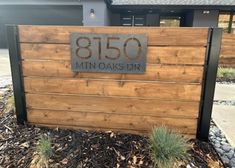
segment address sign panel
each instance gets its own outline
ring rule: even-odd
[[[70,39],[71,47],[71,59],[72,71],[77,72],[98,72],[121,73],[144,73],[146,69],[146,63],[147,41],[147,36],[144,34],[107,34],[85,33],[71,33]]]

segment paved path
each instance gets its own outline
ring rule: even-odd
[[[235,102],[235,84],[218,84],[217,82],[216,87],[214,99],[215,100],[234,100]]]
[[[9,55],[8,50],[4,49],[6,50],[0,49],[0,87],[2,87],[6,85],[11,83],[11,71],[10,66]]]
[[[233,105],[221,105],[214,104],[213,108],[212,117],[213,120],[220,129],[232,146],[235,147],[235,106]],[[216,87],[214,100],[220,100],[231,101],[235,102],[235,84],[216,84]]]
[[[5,76],[3,77],[11,76],[11,72],[10,67],[9,57],[8,50],[6,50],[0,49],[0,77],[1,77]]]
[[[234,148],[235,146],[235,106],[221,105],[214,105],[213,107],[213,111],[212,116],[213,120],[218,127],[219,127],[226,137],[227,139]]]

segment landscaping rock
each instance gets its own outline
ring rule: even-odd
[[[229,143],[226,138],[219,129],[212,121],[211,123],[211,128],[210,130],[209,139],[211,143],[215,148],[215,149],[219,155],[226,166],[227,167],[231,167],[229,168],[235,167],[235,150]]]
[[[230,160],[230,165],[233,167],[235,167],[235,158],[234,158]]]
[[[222,138],[222,142],[226,142],[228,141],[224,138]]]
[[[235,79],[222,78],[218,78],[217,76],[216,83],[225,84],[234,84],[235,83]]]
[[[214,104],[219,105],[226,105],[235,106],[235,101],[233,100],[214,100]]]
[[[222,155],[224,151],[220,148],[216,148],[218,147],[215,148],[217,152],[221,155]]]
[[[234,153],[229,152],[229,153],[224,154],[228,157],[228,159],[232,159],[234,157]]]
[[[228,144],[228,142],[226,141],[221,141],[221,145],[223,146]]]
[[[5,104],[4,103],[0,101],[0,110],[3,109],[3,108]]]
[[[231,146],[227,144],[228,145],[223,145],[222,148],[225,152],[229,152],[231,148]]]
[[[6,87],[8,85],[12,84],[12,80],[11,77],[3,77],[5,78],[1,78],[0,81],[0,88],[2,88]],[[2,90],[3,89],[1,89],[1,90]]]
[[[220,146],[220,143],[215,143],[215,145],[213,145],[217,148],[220,148],[221,144]]]
[[[226,156],[222,156],[221,158],[225,164],[229,164],[230,162],[230,161]]]

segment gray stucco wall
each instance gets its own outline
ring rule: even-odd
[[[103,26],[106,25],[110,25],[110,19],[109,10],[104,0],[11,0],[7,1],[3,0],[0,0],[0,8],[2,5],[3,9],[5,5],[9,5],[22,6],[24,5],[27,6],[29,5],[34,6],[35,9],[40,6],[48,6],[52,5],[61,6],[66,6],[71,5],[72,8],[75,5],[81,5],[83,8],[83,24],[86,25],[99,25]],[[95,11],[95,17],[93,18],[90,17],[90,9],[94,9]],[[72,16],[70,17],[74,17],[76,16]],[[14,13],[14,11],[11,12]],[[1,18],[1,14],[0,16]]]
[[[73,25],[96,26],[106,26],[110,25],[110,13],[108,9],[104,0],[16,0],[6,1],[0,0],[0,48],[6,48],[5,28],[5,24],[30,24],[34,25],[34,24],[38,25],[42,24],[47,25]],[[95,13],[95,17],[90,17],[90,9],[94,9]]]
[[[218,22],[219,10],[210,10],[210,13],[206,14],[203,14],[203,10],[195,10],[194,12],[193,21],[193,25],[191,26],[196,27],[216,27],[218,26]]]
[[[82,25],[83,16],[82,7],[81,5],[9,5],[1,6],[0,4],[0,48],[5,48],[7,47],[6,38],[6,29],[5,25],[8,24],[12,24],[19,25],[17,24],[26,25]]]
[[[83,25],[86,26],[106,26],[110,25],[110,18],[109,11],[104,0],[84,0],[80,2],[83,4]],[[90,17],[90,10],[93,9],[94,9],[95,13],[95,15],[94,17]]]

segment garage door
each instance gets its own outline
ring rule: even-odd
[[[70,5],[64,6],[54,5],[49,5],[45,6],[41,5],[37,5],[31,6],[32,5],[23,6],[17,5],[19,6],[8,5],[10,6],[1,6],[0,9],[0,48],[6,48],[5,25],[6,24],[16,24],[43,25],[82,25],[83,16],[82,11],[82,6],[78,5]]]

